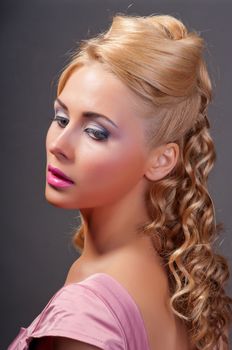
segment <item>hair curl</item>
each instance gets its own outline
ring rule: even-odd
[[[180,148],[180,156],[174,169],[164,178],[155,182],[150,181],[149,190],[146,194],[146,205],[151,220],[138,228],[138,232],[151,236],[157,250],[165,263],[171,291],[170,305],[174,313],[186,322],[191,342],[198,350],[221,349],[223,342],[228,345],[227,329],[231,321],[231,298],[225,294],[224,285],[229,276],[229,269],[226,259],[213,251],[213,244],[219,234],[219,225],[216,225],[214,206],[207,188],[207,180],[216,158],[214,144],[209,132],[210,125],[207,114],[207,108],[212,99],[212,86],[203,56],[204,41],[197,32],[189,32],[181,21],[169,15],[129,16],[120,13],[115,16],[109,29],[93,38],[81,41],[80,49],[73,54],[71,62],[65,67],[60,77],[57,91],[59,96],[72,72],[82,65],[97,61],[118,77],[138,95],[148,111],[146,134],[147,146],[153,147],[170,142],[176,142]],[[84,246],[84,237],[88,226],[82,223],[73,237],[74,246],[81,252]]]

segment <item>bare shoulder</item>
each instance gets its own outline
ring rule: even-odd
[[[77,282],[82,280],[95,273],[102,272],[111,276],[116,280],[128,291],[140,310],[148,336],[151,349],[160,348],[165,349],[176,348],[180,348],[180,341],[183,349],[190,348],[182,344],[188,343],[187,335],[185,327],[175,316],[169,306],[170,295],[168,277],[160,259],[151,248],[146,249],[139,246],[138,249],[123,249],[116,254],[112,254],[98,263],[87,263],[83,260],[75,262],[70,269],[66,283]]]
[[[132,247],[134,248],[126,248],[121,250],[115,254],[112,254],[101,260],[92,262],[87,262],[81,257],[74,262],[70,268],[67,276],[65,284],[74,282],[78,282],[97,272],[102,272],[111,276],[121,284],[141,306],[145,307],[145,303],[150,310],[150,301],[157,301],[157,305],[161,305],[160,297],[163,301],[168,298],[168,279],[159,259],[154,253],[154,248],[150,248],[149,246],[147,250]]]
[[[164,269],[156,257],[140,255],[135,252],[128,252],[120,255],[119,259],[111,263],[107,273],[113,276],[124,287],[125,287],[139,308],[145,325],[151,349],[162,348],[162,349],[175,348],[170,344],[175,344],[177,335],[176,331],[178,327],[182,340],[184,336],[184,331],[181,331],[181,326],[177,321],[169,305],[170,293],[169,291],[168,278]],[[169,334],[165,338],[163,334]]]
[[[121,283],[131,294],[136,300],[145,307],[145,303],[151,306],[149,302],[155,303],[156,299],[160,305],[160,298],[164,301],[168,296],[169,291],[168,286],[168,279],[160,260],[152,253],[148,254],[140,253],[135,250],[122,251],[119,256],[113,258],[108,266],[106,272],[111,275]]]

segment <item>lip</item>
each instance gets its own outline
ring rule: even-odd
[[[75,183],[74,182],[74,181],[65,174],[59,169],[51,166],[52,165],[48,165],[48,169],[47,178],[48,183],[54,186],[59,187],[68,187]]]

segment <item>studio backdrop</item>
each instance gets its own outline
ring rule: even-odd
[[[78,223],[78,211],[70,211],[54,207],[47,202],[44,196],[46,159],[45,144],[46,133],[51,121],[58,76],[69,59],[69,55],[82,39],[88,38],[108,28],[113,15],[119,12],[134,15],[165,14],[172,15],[182,20],[188,28],[200,32],[207,44],[205,55],[214,90],[214,100],[209,109],[209,118],[211,125],[211,133],[215,143],[217,155],[216,163],[209,176],[209,189],[215,204],[217,222],[224,223],[224,230],[215,244],[215,250],[225,256],[231,265],[232,239],[232,219],[231,208],[232,188],[231,184],[232,164],[231,159],[232,141],[231,90],[232,75],[231,60],[232,55],[231,38],[232,26],[231,21],[232,1],[214,0],[136,0],[132,1],[122,0],[2,0],[0,4],[1,82],[1,214],[1,325],[0,348],[5,349],[18,332],[20,327],[27,327],[42,309],[50,298],[63,284],[69,268],[78,255],[71,243],[71,236]],[[231,279],[226,291],[231,295]]]

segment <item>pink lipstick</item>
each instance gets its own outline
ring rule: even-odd
[[[74,181],[65,174],[62,171],[57,168],[55,168],[50,165],[48,165],[47,182],[52,185],[56,187],[62,188],[69,187],[74,184]]]

